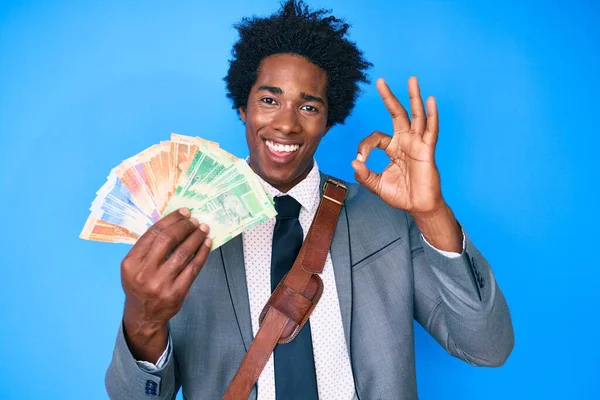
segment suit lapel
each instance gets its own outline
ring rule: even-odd
[[[350,349],[350,330],[351,322],[352,300],[351,264],[350,255],[350,241],[347,222],[346,211],[345,205],[341,210],[334,234],[330,251],[332,260],[343,325],[344,333],[349,355],[351,354]],[[321,174],[321,180],[320,191],[322,195],[323,186],[327,178],[325,174]]]
[[[220,247],[221,255],[224,267],[228,288],[240,332],[246,351],[248,350],[253,338],[250,310],[245,269],[242,235],[240,234]]]

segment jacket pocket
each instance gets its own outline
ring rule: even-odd
[[[389,243],[360,260],[352,265],[352,272],[360,269],[392,251],[402,244],[403,242],[400,236]]]

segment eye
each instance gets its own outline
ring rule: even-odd
[[[318,112],[318,109],[316,107],[309,105],[305,105],[300,108],[302,109],[312,113],[313,112]]]
[[[273,98],[267,97],[263,98],[261,98],[260,101],[270,105],[272,105],[276,104],[276,102]]]

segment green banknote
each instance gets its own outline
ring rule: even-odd
[[[201,145],[188,169],[181,176],[174,194],[167,205],[164,215],[178,208],[183,207],[190,209],[192,215],[200,221],[209,225],[211,230],[209,235],[213,241],[212,249],[217,248],[239,234],[271,218],[276,215],[271,196],[267,194],[257,177],[244,160],[240,159],[233,161],[232,157],[220,149]]]
[[[210,226],[211,231],[209,236],[213,239],[213,250],[244,231],[273,217],[276,213],[267,195],[256,179],[241,179],[235,183],[212,194],[211,198],[197,203],[191,202],[187,205],[194,217]]]
[[[187,206],[186,204],[192,202],[197,203],[208,198],[216,183],[221,180],[225,171],[233,167],[233,161],[222,156],[205,145],[200,145],[198,151],[194,157],[188,169],[182,173],[176,187],[174,194],[169,201],[163,213],[165,215],[178,208]]]

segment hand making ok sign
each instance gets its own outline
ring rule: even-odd
[[[357,181],[380,197],[391,206],[419,215],[433,213],[446,205],[441,193],[440,179],[434,156],[439,129],[437,108],[434,97],[427,98],[427,115],[422,101],[419,87],[416,77],[411,77],[408,81],[408,85],[412,118],[410,120],[406,110],[392,92],[383,79],[379,79],[376,84],[381,97],[392,118],[393,128],[393,136],[377,131],[373,132],[360,143],[357,158],[352,163]],[[365,163],[373,148],[383,149],[390,159],[389,164],[380,175],[370,170]]]

